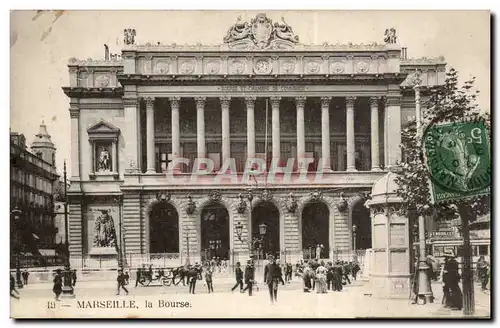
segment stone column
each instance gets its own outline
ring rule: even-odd
[[[321,97],[322,124],[322,161],[323,159],[322,167],[323,171],[331,171],[330,156],[330,141],[329,118],[329,108],[330,102],[332,98],[330,97]]]
[[[179,113],[180,101],[180,97],[172,97],[169,98],[171,106],[171,120],[172,142],[172,155],[174,158],[180,156],[180,117]]]
[[[139,149],[139,131],[138,127],[139,113],[138,113],[140,104],[135,96],[130,96],[128,97],[124,97],[123,101],[124,103],[124,116],[126,124],[127,129],[126,130],[127,133],[125,137],[125,150],[127,165],[126,171],[129,173],[138,173],[139,169],[139,163],[138,159]]]
[[[198,158],[206,158],[205,132],[204,108],[206,101],[206,97],[196,97],[195,99],[197,111],[197,154]]]
[[[301,161],[305,156],[305,135],[304,114],[304,110],[306,99],[307,98],[302,96],[295,98],[296,102],[297,130],[297,159],[299,166],[299,171],[304,172],[302,171],[307,171],[307,167],[302,167]]]
[[[370,97],[371,117],[371,162],[372,166],[371,171],[381,171],[379,161],[379,132],[378,109],[378,105],[379,97]]]
[[[81,172],[79,170],[80,156],[80,151],[79,134],[80,130],[79,125],[80,109],[72,104],[71,105],[70,109],[71,131],[71,180],[75,181],[80,180],[80,176]],[[95,164],[92,162],[92,166]]]
[[[146,132],[147,154],[147,173],[151,174],[156,173],[155,164],[155,147],[154,134],[155,130],[154,125],[154,106],[155,98],[149,96],[146,100]]]
[[[255,110],[254,112],[256,97],[252,96],[253,97],[245,97],[245,100],[247,112],[247,158],[250,159],[255,158]]]
[[[272,159],[280,161],[280,119],[279,106],[281,99],[281,97],[274,96],[270,98],[272,109]]]
[[[355,144],[354,121],[354,106],[356,98],[357,97],[349,96],[346,99],[346,135],[347,157],[347,171],[357,171],[355,167]]]
[[[230,114],[229,116],[230,102],[231,98],[226,96],[222,96],[224,97],[220,97],[222,117],[222,163],[226,163],[226,162],[230,157]]]
[[[387,146],[384,150],[387,154],[387,163],[384,164],[388,168],[395,166],[401,161],[401,151],[400,147],[401,141],[401,96],[388,96],[386,99],[386,119],[385,132],[387,136]]]

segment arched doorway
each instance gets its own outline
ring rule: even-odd
[[[323,245],[320,257],[323,258],[328,258],[330,249],[329,238],[329,210],[327,205],[322,202],[314,202],[306,204],[302,212],[302,246],[305,258],[316,257],[316,253],[317,245]]]
[[[371,219],[369,209],[365,208],[363,200],[355,204],[352,210],[352,219],[353,229],[355,228],[355,234],[353,230],[353,237],[356,240],[355,245],[353,244],[353,248],[355,246],[356,250],[363,250],[372,248],[372,238]]]
[[[150,234],[150,253],[179,253],[179,220],[178,213],[174,206],[167,202],[158,202],[153,204],[151,209],[149,230]]]
[[[280,256],[280,214],[278,208],[271,202],[266,201],[257,204],[252,211],[252,241],[261,240],[261,242],[253,243],[261,249],[261,253],[265,258],[268,254],[273,255],[278,259]],[[265,224],[266,228],[265,234],[261,236],[259,226]]]
[[[230,246],[229,219],[229,213],[225,207],[217,202],[204,207],[201,213],[201,241],[202,259],[206,260],[219,257],[222,260],[229,260]]]

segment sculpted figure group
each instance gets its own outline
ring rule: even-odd
[[[254,44],[260,47],[267,46],[274,40],[281,40],[294,43],[299,43],[299,37],[295,35],[292,28],[288,25],[283,17],[281,19],[283,23],[276,22],[273,24],[271,19],[264,14],[259,14],[249,22],[243,22],[241,16],[238,16],[237,21],[233,26],[231,26],[223,40],[226,43],[230,43],[246,39],[252,40]]]

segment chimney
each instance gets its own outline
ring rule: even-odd
[[[104,44],[105,50],[105,61],[109,61],[110,59],[110,57],[109,48],[107,44]]]
[[[401,58],[402,60],[406,60],[407,58],[407,47],[402,47],[401,50]]]

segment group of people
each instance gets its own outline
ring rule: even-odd
[[[341,291],[344,285],[351,283],[351,279],[356,280],[360,267],[357,262],[335,261],[335,264],[331,261],[326,263],[317,259],[310,261],[302,261],[296,264],[296,275],[302,277],[303,283],[303,292],[310,292],[315,289],[317,293],[327,293],[328,290]]]

